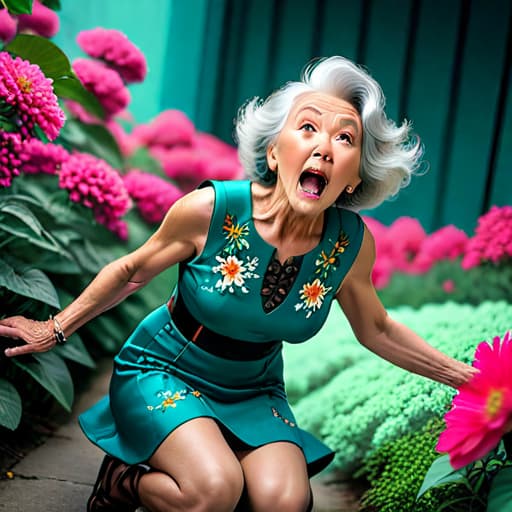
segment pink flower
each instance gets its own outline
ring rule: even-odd
[[[125,223],[120,218],[131,208],[131,201],[127,190],[120,174],[104,161],[86,153],[75,153],[70,156],[68,160],[63,163],[59,175],[59,187],[68,190],[70,199],[91,209],[97,222],[102,224],[122,238],[126,238],[127,232]]]
[[[426,272],[437,262],[443,260],[453,260],[460,256],[464,253],[468,240],[466,233],[452,225],[448,225],[439,229],[426,237],[422,243],[414,263],[419,272]]]
[[[18,57],[13,58],[6,52],[0,52],[0,99],[7,104],[12,106],[15,111],[20,132],[24,138],[33,135],[34,126],[38,125],[51,141],[56,138],[65,121],[64,113],[59,106],[57,98],[53,91],[52,80],[45,77],[40,68]]]
[[[42,173],[51,174],[56,174],[60,169],[62,164],[69,158],[69,154],[62,146],[50,143],[45,144],[37,138],[33,138],[25,141],[23,145],[23,152],[25,157],[20,169],[23,173],[30,174]]]
[[[6,43],[13,39],[16,34],[17,30],[17,22],[16,18],[12,17],[5,8],[0,10],[0,40]]]
[[[135,169],[128,172],[124,177],[124,183],[130,195],[134,200],[141,215],[148,223],[160,223],[169,209],[184,194],[177,187],[161,178],[157,176]]]
[[[25,32],[34,33],[43,37],[49,38],[54,36],[59,31],[59,16],[52,10],[40,3],[40,0],[34,0],[32,8],[32,14],[26,14],[18,15],[18,30],[21,32]]]
[[[197,187],[207,176],[206,172],[207,162],[194,148],[180,147],[170,150],[166,150],[156,147],[150,150],[151,155],[161,162],[164,171],[166,175],[178,184],[180,188],[186,192],[190,191]]]
[[[117,71],[125,83],[140,82],[144,80],[147,72],[147,67],[146,60],[142,52],[129,40],[125,34],[117,30],[98,27],[93,29],[80,32],[77,37],[77,42],[81,49],[91,57],[103,60],[108,66]]]
[[[436,449],[441,452],[449,452],[450,462],[454,469],[459,469],[484,456],[497,445],[504,433],[510,429],[512,418],[512,339],[508,331],[501,341],[499,336],[494,337],[492,345],[484,341],[477,346],[473,366],[480,371],[468,382],[458,388],[458,393],[453,400],[451,409],[445,416],[446,428],[440,435]]]
[[[93,93],[99,100],[105,111],[106,118],[109,119],[116,114],[123,110],[128,104],[130,100],[130,94],[128,90],[125,86],[119,74],[102,63],[98,61],[78,58],[72,64],[73,69],[86,89]]]
[[[475,230],[475,235],[469,239],[461,266],[466,270],[485,262],[490,262],[497,264],[504,260],[510,259],[512,255],[512,206],[507,206],[501,207],[493,206],[489,211],[478,219],[478,224]]]
[[[0,130],[0,187],[8,187],[12,184],[12,179],[20,173],[20,167],[22,163],[22,142],[20,134],[16,133],[11,133]]]
[[[136,126],[132,133],[133,137],[142,145],[150,147],[158,146],[164,149],[171,149],[177,146],[184,146],[189,147],[193,145],[195,132],[195,127],[188,117],[182,112],[178,110],[166,110],[160,114],[148,124]]]
[[[415,266],[415,259],[425,238],[427,236],[419,221],[415,218],[403,216],[395,220],[389,228],[387,232],[386,237],[392,246],[392,251],[396,269],[405,272],[418,272]]]
[[[453,293],[455,290],[455,284],[453,280],[449,279],[447,279],[442,283],[442,287],[445,292],[448,293]]]
[[[377,257],[373,268],[371,278],[374,285],[376,289],[382,289],[386,287],[389,283],[393,274],[394,270],[394,265],[392,259],[386,255]]]

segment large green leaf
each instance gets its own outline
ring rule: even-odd
[[[0,287],[3,287],[19,295],[31,298],[49,305],[60,310],[60,305],[57,293],[53,285],[46,275],[38,269],[30,268],[25,265],[21,265],[15,268],[4,260],[0,258]]]
[[[17,428],[21,419],[22,409],[22,404],[20,396],[14,386],[9,382],[4,379],[0,379],[0,426],[13,430]]]
[[[70,337],[65,345],[58,345],[53,349],[55,353],[62,357],[76,362],[84,366],[95,369],[96,365],[83,343],[79,335],[75,333]]]
[[[53,10],[59,10],[61,9],[61,5],[60,0],[42,0],[42,3],[49,8]]]
[[[458,471],[454,470],[450,464],[448,455],[443,455],[435,460],[429,469],[425,477],[417,496],[417,499],[430,489],[440,485],[465,480],[465,477]]]
[[[56,95],[62,98],[73,100],[79,103],[91,113],[101,119],[105,118],[104,110],[97,97],[83,86],[79,79],[74,76],[67,76],[55,80],[53,84],[54,90]]]
[[[0,0],[0,3],[12,14],[32,14],[32,8],[33,0]]]
[[[123,159],[118,145],[115,139],[108,129],[101,125],[97,124],[86,124],[76,120],[69,120],[64,126],[60,133],[59,138],[63,140],[74,148],[84,152],[90,153],[108,162],[110,165],[119,170],[123,168]]]
[[[8,201],[0,203],[0,212],[6,213],[11,215],[17,218],[29,227],[30,227],[33,232],[40,236],[41,236],[44,230],[39,221],[31,211],[25,206],[23,204],[11,201]]]
[[[488,497],[487,512],[512,512],[512,467],[508,466],[500,470],[493,479]]]
[[[73,77],[75,76],[71,68],[71,65],[66,55],[53,43],[47,39],[36,35],[18,34],[4,49],[40,67],[45,76],[54,80],[65,77]]]
[[[67,411],[71,411],[71,407],[74,399],[74,391],[72,379],[68,369],[63,359],[53,352],[46,352],[34,354],[29,358],[12,358],[13,363],[25,371],[48,391]]]

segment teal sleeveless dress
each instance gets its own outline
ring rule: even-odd
[[[294,442],[304,453],[310,475],[320,472],[332,459],[334,454],[327,446],[298,426],[287,400],[283,378],[282,342],[276,343],[269,353],[256,360],[236,361],[217,356],[199,347],[177,329],[168,307],[164,304],[141,321],[115,358],[109,394],[78,417],[81,427],[87,437],[106,452],[130,464],[147,461],[166,437],[178,426],[194,418],[209,417],[215,420],[234,446],[246,449],[278,441]],[[262,306],[262,285],[267,265],[274,260],[275,249],[259,236],[252,219],[251,183],[247,181],[212,182],[203,185],[215,187],[215,203],[209,231],[203,252],[180,266],[179,281],[172,295],[179,296],[193,316],[208,328],[224,336],[256,343],[272,340],[300,343],[312,337],[323,325],[336,292],[358,253],[363,235],[363,224],[358,214],[333,207],[326,211],[322,238],[317,247],[300,258],[300,268],[289,292],[278,306],[266,312]]]

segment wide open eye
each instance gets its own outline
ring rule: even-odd
[[[342,133],[337,136],[337,140],[339,140],[342,142],[347,143],[351,145],[353,144],[353,140],[351,134],[347,133]]]
[[[310,123],[309,122],[305,122],[300,125],[300,130],[311,132],[315,131],[315,127]]]

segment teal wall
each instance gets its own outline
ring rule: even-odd
[[[494,204],[512,204],[512,2],[508,0],[354,0],[350,2],[335,0],[150,0],[92,0],[77,3],[63,0],[62,29],[56,40],[70,56],[78,54],[74,39],[79,30],[99,25],[124,31],[146,54],[150,69],[146,83],[131,86],[133,100],[130,109],[139,122],[146,121],[164,108],[177,108],[186,112],[198,127],[231,142],[234,118],[241,103],[255,95],[264,96],[287,80],[296,79],[305,63],[312,57],[336,54],[344,55],[366,66],[381,84],[387,97],[387,113],[396,122],[409,118],[424,143],[430,169],[402,192],[396,201],[384,204],[370,213],[386,223],[401,215],[417,216],[428,231],[452,223],[471,232],[478,216]]]

